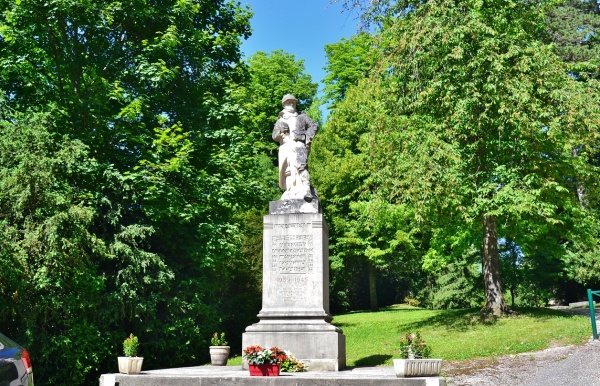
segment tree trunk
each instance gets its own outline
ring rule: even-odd
[[[494,216],[489,216],[483,215],[483,263],[482,270],[484,282],[486,304],[481,311],[497,316],[501,316],[512,313],[510,309],[506,303],[502,293],[500,273],[497,230],[496,219]]]
[[[374,266],[370,262],[368,263],[369,269],[369,283],[370,303],[370,307],[371,311],[378,311],[377,292],[376,286],[377,272]]]
[[[576,180],[575,183],[576,190],[578,199],[580,204],[580,208],[585,211],[588,206],[589,202],[586,191],[582,183]],[[578,153],[577,149],[573,149],[572,151],[572,155],[573,159],[578,157]]]
[[[511,307],[514,307],[515,305],[516,290],[516,286],[513,284],[511,287]]]

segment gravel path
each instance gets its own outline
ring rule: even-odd
[[[573,386],[600,386],[600,341],[591,341],[581,346],[570,346],[550,348],[542,351],[505,356],[495,358],[458,362],[449,361],[443,366],[448,386]]]

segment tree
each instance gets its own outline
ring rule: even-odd
[[[99,215],[91,200],[92,194],[76,181],[83,181],[90,169],[95,169],[100,166],[88,157],[86,146],[79,141],[52,135],[54,125],[49,114],[35,113],[17,113],[3,106],[0,127],[0,246],[3,268],[0,275],[0,291],[4,305],[0,317],[4,328],[14,331],[14,336],[29,342],[40,363],[38,373],[50,384],[60,384],[66,375],[59,370],[67,365],[72,372],[70,376],[73,382],[80,384],[84,382],[88,373],[110,354],[110,332],[103,327],[116,316],[110,300],[105,297],[107,282],[97,267],[112,260],[126,258],[124,250],[139,255],[143,253],[128,237],[143,240],[149,232],[145,230],[126,228],[117,236],[119,243],[107,243],[90,231],[91,225]],[[146,290],[154,290],[170,281],[169,273],[160,257],[146,252],[143,263],[134,258],[128,261],[129,271],[137,271],[145,265]],[[120,283],[126,287],[137,284],[130,278],[123,278]]]
[[[579,78],[598,77],[598,66],[600,58],[600,11],[598,3],[594,0],[588,1],[566,1],[548,11],[547,36],[545,40],[556,44],[556,52],[568,65],[568,71]]]
[[[360,201],[350,202],[349,221],[340,223],[339,236],[336,248],[341,257],[348,254],[363,257],[366,261],[368,269],[369,294],[371,311],[378,311],[377,280],[378,272],[389,270],[400,271],[403,264],[409,266],[413,264],[416,250],[410,233],[412,229],[406,225],[410,223],[411,214],[404,205],[392,205],[377,198],[366,201],[364,196]],[[404,272],[409,270],[404,268]]]
[[[484,300],[483,293],[483,283],[481,275],[479,250],[473,248],[465,252],[464,256],[456,259],[445,265],[443,269],[435,272],[435,284],[431,291],[430,298],[431,304],[435,309],[470,308],[480,307]]]
[[[23,199],[19,207],[29,217],[12,210],[0,211],[1,233],[2,257],[17,263],[11,272],[24,277],[32,299],[39,299],[40,310],[20,326],[12,321],[11,327],[31,332],[32,351],[41,356],[36,372],[50,384],[60,384],[72,374],[97,380],[97,372],[108,369],[123,337],[132,332],[139,336],[149,367],[195,363],[205,357],[210,334],[219,328],[219,308],[224,301],[218,288],[232,278],[232,260],[239,259],[239,221],[233,216],[260,201],[261,181],[246,172],[253,166],[253,144],[239,123],[242,112],[232,96],[231,85],[239,80],[240,39],[250,35],[249,12],[236,3],[219,0],[162,1],[148,0],[116,1],[60,1],[0,0],[3,11],[0,21],[0,86],[6,94],[2,109],[27,110],[26,117],[5,116],[4,131],[19,122],[33,138],[43,136],[42,150],[31,151],[26,142],[11,144],[8,130],[3,142],[13,149],[2,154],[5,173],[0,183],[11,188],[4,191],[0,205],[7,209],[14,199]],[[13,178],[13,174],[25,175],[37,157],[40,161],[39,174],[29,172],[33,186],[44,187],[44,195],[26,198],[28,180]],[[3,294],[23,292],[18,281],[6,277],[4,271],[0,275]],[[18,308],[1,308],[2,320],[8,320]],[[26,169],[15,156],[29,151]],[[34,114],[49,114],[42,123],[34,120]]]
[[[360,139],[358,147],[364,149],[370,185],[377,186],[378,193],[391,202],[404,203],[415,209],[417,221],[430,223],[433,229],[429,252],[425,255],[425,266],[444,264],[444,258],[460,255],[474,245],[480,244],[486,303],[483,310],[498,315],[510,312],[502,293],[499,265],[498,244],[499,237],[509,237],[523,247],[532,246],[551,230],[562,229],[566,232],[575,226],[577,216],[584,216],[578,203],[573,181],[597,176],[597,169],[571,157],[571,150],[576,144],[587,156],[597,140],[597,128],[600,118],[597,107],[598,85],[595,81],[583,86],[568,76],[561,60],[539,40],[544,29],[543,8],[524,2],[459,3],[441,0],[428,2],[404,9],[389,26],[382,30],[381,46],[384,51],[378,74],[370,77],[373,107],[354,120],[365,122],[377,122]]]
[[[353,86],[349,84],[345,98],[339,102],[323,130],[315,138],[311,155],[312,175],[315,186],[319,192],[330,227],[330,241],[333,303],[347,303],[349,308],[357,306],[360,289],[356,288],[361,281],[362,266],[368,269],[368,305],[375,312],[379,306],[377,283],[382,273],[388,272],[399,281],[409,281],[408,277],[418,278],[413,269],[419,265],[418,259],[422,254],[415,245],[420,241],[419,229],[413,227],[411,209],[391,204],[377,195],[375,186],[369,185],[368,176],[370,171],[364,168],[368,156],[359,145],[360,138],[371,130],[377,122],[369,120],[369,112],[376,108],[375,91],[362,81]],[[348,300],[348,293],[354,298]]]
[[[179,245],[186,244],[195,256],[210,255],[209,250],[222,250],[224,245],[218,245],[229,228],[230,210],[254,195],[252,186],[234,166],[248,161],[240,132],[233,125],[239,114],[227,99],[228,84],[237,74],[234,64],[239,60],[240,39],[249,35],[249,13],[234,4],[221,1],[159,1],[105,2],[51,1],[45,2],[4,0],[0,32],[2,36],[0,85],[6,92],[8,104],[46,109],[55,105],[56,132],[82,141],[90,150],[90,154],[102,164],[113,165],[117,173],[128,176],[135,197],[120,197],[120,192],[102,192],[106,197],[123,210],[117,222],[161,225],[160,230],[173,229],[165,237],[163,246],[175,247],[174,255],[181,255]],[[106,186],[104,176],[95,176],[88,181],[96,193]],[[203,236],[195,233],[200,228]]]
[[[325,69],[327,73],[323,81],[325,85],[324,89],[325,99],[331,102],[330,110],[334,109],[336,104],[345,98],[348,88],[357,84],[359,80],[368,76],[370,71],[378,60],[377,50],[374,47],[374,37],[366,32],[362,32],[348,39],[342,38],[339,42],[325,45],[325,51],[327,58]]]

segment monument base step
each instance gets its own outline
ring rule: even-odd
[[[344,369],[346,365],[345,336],[339,331],[320,331],[294,332],[266,331],[262,332],[256,331],[248,331],[242,334],[242,349],[252,345],[258,345],[264,348],[269,348],[275,346],[283,350],[291,352],[297,359],[302,361],[308,366],[309,370],[318,371],[338,371]]]
[[[329,386],[333,385],[340,386],[446,386],[445,380],[441,377],[401,378],[396,377],[393,367],[374,367],[356,368],[333,372],[318,372],[310,371],[302,373],[283,373],[277,377],[264,377],[250,376],[248,370],[244,370],[239,366],[200,366],[194,367],[144,371],[138,375],[110,374],[103,374],[100,379],[100,386],[215,386]]]

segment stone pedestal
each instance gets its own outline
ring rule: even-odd
[[[247,327],[242,339],[242,346],[259,345],[265,347],[275,346],[291,352],[297,358],[309,366],[309,371],[337,371],[345,368],[345,337],[340,329],[329,323],[332,319],[329,310],[329,273],[328,250],[328,229],[317,200],[310,202],[302,200],[281,200],[270,203],[270,215],[264,216],[263,257],[263,289],[262,308],[258,315],[259,322]]]

